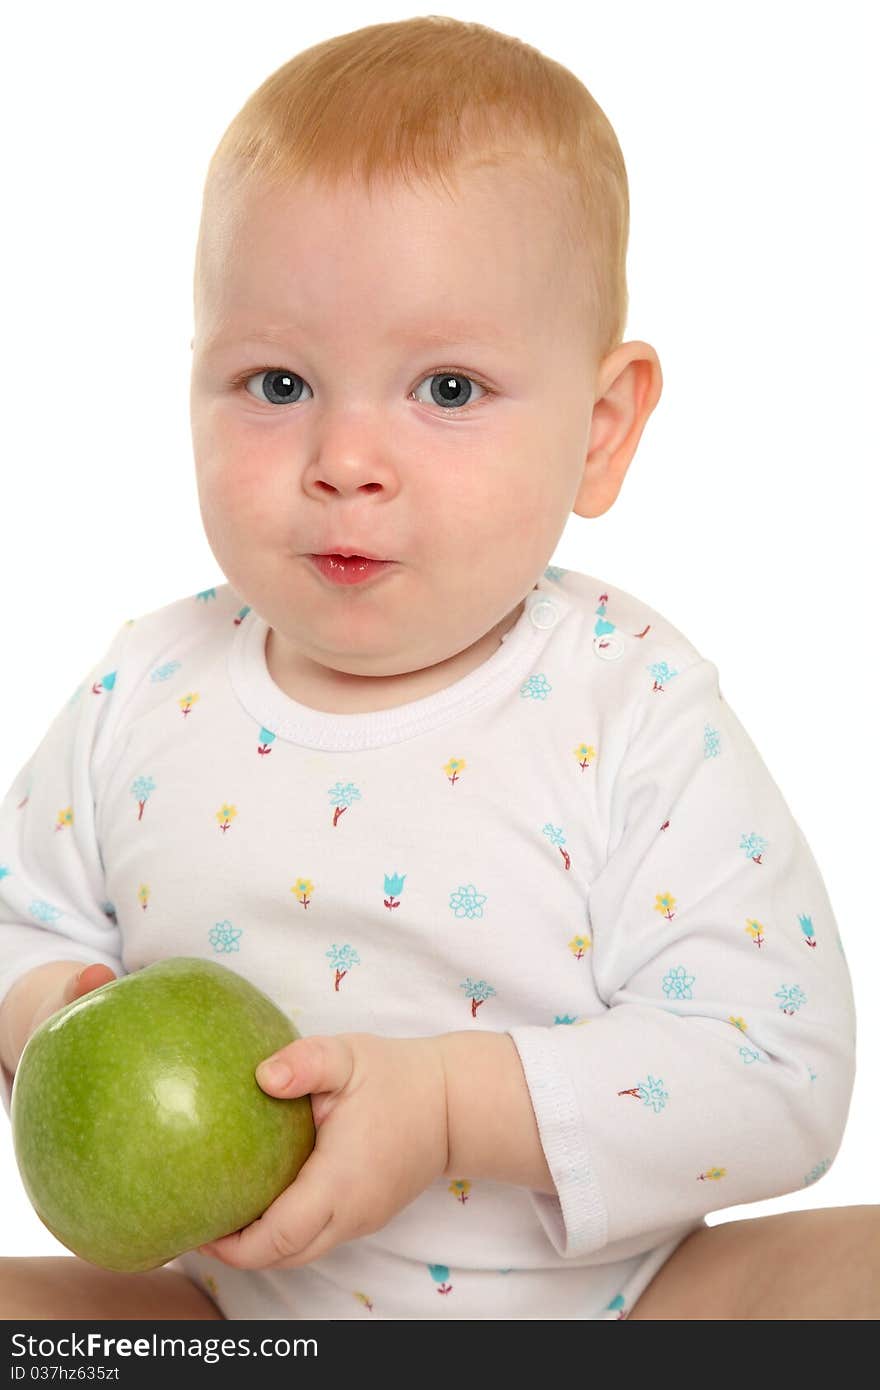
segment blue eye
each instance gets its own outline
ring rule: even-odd
[[[472,378],[453,369],[443,369],[437,368],[422,380],[431,382],[431,396],[434,403],[444,408],[450,405],[465,406],[470,405],[472,393],[471,387],[475,385],[479,391],[488,394],[487,390]]]
[[[302,377],[283,369],[265,368],[244,380],[245,389],[249,390],[250,382],[263,382],[261,393],[249,392],[271,404],[280,404],[297,403],[301,397],[301,387],[307,385]]]
[[[430,382],[431,401],[421,401],[425,404],[434,403],[446,413],[459,413],[476,402],[472,400],[474,387],[485,396],[493,393],[471,376],[453,369],[437,368],[423,379],[411,394],[413,398],[424,382]],[[303,389],[310,391],[308,385],[301,376],[285,369],[267,367],[242,379],[245,389],[256,398],[273,405],[298,404],[303,398]],[[259,383],[255,389],[251,391],[251,383]]]

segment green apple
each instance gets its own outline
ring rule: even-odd
[[[256,1064],[300,1036],[292,1023],[267,995],[225,965],[195,957],[165,959],[97,988],[48,1017],[30,1036],[15,1073],[11,1103],[12,1140],[23,1185],[41,1221],[63,1245],[89,1262],[113,1270],[131,1272],[152,1269],[201,1244],[235,1231],[255,1220],[293,1180],[315,1145],[315,1132],[309,1096],[288,1100],[266,1095],[255,1078]]]

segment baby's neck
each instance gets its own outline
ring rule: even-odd
[[[266,665],[274,684],[293,700],[316,711],[345,714],[364,713],[392,708],[424,698],[457,682],[488,660],[500,646],[503,638],[517,622],[524,608],[523,602],[473,645],[443,661],[422,669],[385,677],[365,677],[336,671],[303,659],[283,642],[275,629],[268,629],[265,651]]]

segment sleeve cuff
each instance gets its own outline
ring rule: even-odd
[[[551,1028],[536,1026],[521,1026],[507,1030],[518,1050],[535,1114],[543,1149],[557,1192],[557,1196],[536,1192],[530,1194],[538,1217],[554,1249],[563,1258],[573,1258],[602,1248],[607,1242],[608,1220],[605,1204],[597,1184],[587,1138],[588,1127],[570,1073],[558,1048]]]

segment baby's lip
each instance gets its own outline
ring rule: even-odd
[[[373,553],[346,546],[336,546],[321,552],[313,552],[311,553],[322,557],[335,556],[342,558],[358,558],[372,560],[387,563],[393,562],[384,557],[378,556]]]

